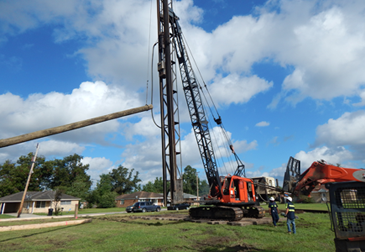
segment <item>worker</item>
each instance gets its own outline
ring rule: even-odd
[[[270,210],[270,214],[272,218],[274,227],[278,226],[277,225],[278,220],[279,222],[278,207],[273,196],[272,198],[271,196],[270,201],[270,202],[268,206]]]
[[[285,213],[287,217],[287,222],[288,234],[291,234],[291,230],[290,225],[292,225],[293,233],[294,234],[296,233],[295,220],[295,208],[293,202],[292,204],[292,199],[291,197],[287,197],[286,211]]]

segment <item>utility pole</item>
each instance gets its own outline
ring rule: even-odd
[[[31,162],[31,166],[28,177],[27,181],[23,194],[19,210],[18,211],[17,218],[19,218],[21,214],[24,202],[24,201],[27,191],[30,181],[31,175],[33,171],[34,166],[36,159],[39,147],[39,144],[37,143],[35,155],[33,157]]]
[[[199,183],[198,176],[198,172],[196,172],[196,179],[197,183],[196,181],[197,185],[197,200],[199,200]]]

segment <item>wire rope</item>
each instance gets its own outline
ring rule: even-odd
[[[152,0],[150,0],[150,10],[149,27],[149,32],[147,48],[147,66],[147,73],[146,80],[147,78],[146,85],[146,106],[148,102],[148,87],[149,79],[148,81],[149,71],[150,48],[151,34],[152,14]]]

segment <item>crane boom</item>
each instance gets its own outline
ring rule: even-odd
[[[211,196],[215,197],[220,195],[221,188],[222,186],[219,178],[219,174],[215,156],[214,153],[206,115],[204,109],[198,83],[191,65],[182,36],[181,28],[179,24],[178,19],[174,12],[170,9],[169,13],[173,34],[172,38],[176,51],[184,93],[190,116],[192,125],[205,171],[209,184],[212,189],[211,192]]]
[[[174,120],[165,120],[173,117],[178,108],[178,103],[174,103],[174,99],[169,98],[178,92],[171,87],[176,80],[175,72],[172,65],[178,64],[180,72],[183,90],[197,144],[210,188],[209,196],[200,202],[211,206],[207,207],[194,207],[189,210],[189,214],[191,218],[211,218],[230,220],[238,220],[244,217],[251,217],[262,218],[265,212],[256,199],[254,184],[251,179],[240,177],[239,175],[244,173],[244,166],[236,154],[232,145],[230,145],[232,152],[235,156],[238,164],[238,168],[233,176],[220,177],[208,124],[208,120],[205,112],[201,95],[199,89],[201,88],[194,73],[187,53],[180,26],[178,21],[179,19],[172,10],[172,3],[168,4],[168,0],[160,0],[158,2],[162,1],[163,11],[158,11],[160,25],[159,32],[159,48],[160,56],[158,65],[160,80],[161,114],[161,121],[167,124],[162,124],[162,142],[163,146],[167,146],[171,149],[174,149],[176,144],[173,138],[175,131],[174,126],[179,123]],[[172,198],[171,196],[172,203],[178,202],[180,197],[178,196],[179,186],[175,185],[176,177],[174,160],[169,160],[169,164],[164,162],[164,166],[168,168],[170,175]],[[169,157],[175,156],[177,152],[173,150],[169,150]],[[223,129],[220,117],[214,121]],[[165,150],[163,147],[163,156],[167,156]],[[172,59],[172,55],[176,55],[177,63],[175,58]],[[170,137],[165,139],[165,134]]]

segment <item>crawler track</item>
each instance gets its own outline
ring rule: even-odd
[[[245,217],[261,218],[264,217],[265,213],[264,209],[262,207],[256,206],[245,208],[238,207],[218,206],[200,206],[202,207],[191,208],[189,211],[189,216],[193,219],[208,219],[221,220],[234,221],[238,221]]]

